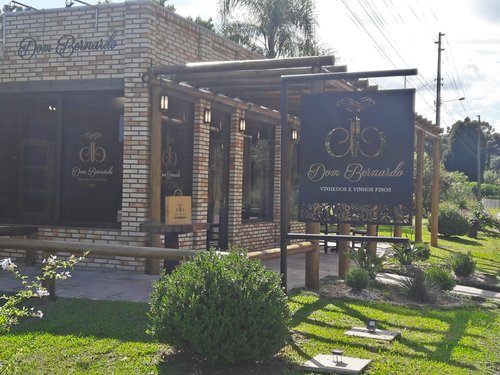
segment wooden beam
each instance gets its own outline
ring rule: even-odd
[[[184,65],[165,66],[165,65],[153,67],[150,71],[156,76],[160,75],[173,74],[211,72],[262,69],[273,69],[299,67],[314,66],[318,67],[335,65],[335,57],[332,55],[328,56],[298,57],[273,59],[244,60],[222,61],[202,62],[188,63]]]
[[[40,81],[8,82],[0,83],[0,94],[5,93],[55,92],[69,92],[94,91],[99,90],[120,91],[124,90],[124,78],[113,78],[111,79],[82,79],[74,80]]]
[[[314,250],[316,246],[313,242],[307,241],[291,244],[287,246],[287,254],[291,255],[310,252]],[[247,254],[248,258],[253,259],[257,259],[264,260],[278,258],[280,257],[280,248],[271,248],[273,249],[268,249],[260,251],[254,251]]]
[[[83,253],[90,250],[90,257],[94,254],[99,255],[122,256],[144,258],[153,258],[173,260],[180,260],[196,255],[196,250],[176,249],[157,247],[147,247],[124,245],[116,245],[92,243],[86,243],[50,240],[42,240],[11,238],[0,238],[0,248],[11,249],[17,249],[29,251],[42,251],[50,253],[64,252]]]
[[[297,68],[292,68],[249,70],[228,71],[212,72],[188,73],[170,74],[169,78],[179,82],[185,81],[190,82],[202,82],[208,80],[228,80],[242,78],[250,79],[267,78],[279,78],[283,75],[298,74],[307,74],[320,72],[318,67],[299,67]],[[345,66],[327,66],[322,68],[328,72],[338,72],[346,70]]]

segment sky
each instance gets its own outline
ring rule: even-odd
[[[465,117],[490,123],[500,134],[500,0],[315,0],[318,24],[316,31],[321,44],[330,48],[336,57],[337,64],[346,65],[349,72],[417,68],[420,74],[407,78],[377,79],[372,82],[382,89],[416,88],[416,112],[434,123],[436,119],[435,108],[438,49],[437,44],[439,33],[443,33],[441,64],[442,80],[441,103],[441,128],[446,129]],[[218,24],[217,0],[168,0],[168,4],[174,5],[178,14],[185,16],[211,18]],[[64,7],[64,0],[20,0],[20,2],[40,9]],[[0,6],[7,4],[10,0],[0,0]],[[95,4],[97,0],[87,0],[88,3]]]

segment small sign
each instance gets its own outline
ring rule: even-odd
[[[191,196],[165,196],[165,223],[168,225],[187,225],[192,223],[192,200]]]

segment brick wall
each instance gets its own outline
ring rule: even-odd
[[[259,56],[198,25],[149,1],[132,1],[119,4],[107,4],[99,6],[98,19],[94,8],[79,7],[14,13],[6,15],[6,36],[0,57],[0,84],[30,83],[31,90],[36,91],[36,82],[118,79],[123,80],[124,94],[124,132],[122,220],[120,229],[66,228],[44,227],[40,229],[39,238],[96,243],[147,245],[147,235],[139,231],[139,224],[148,220],[149,212],[150,94],[150,89],[140,78],[153,65],[169,65],[197,61],[245,59],[255,59]],[[230,180],[228,234],[229,241],[254,250],[279,246],[279,147],[280,131],[276,126],[276,141],[274,222],[241,224],[243,167],[243,135],[238,130],[238,121],[243,112],[235,108],[231,115]],[[192,97],[195,104],[193,182],[193,220],[201,222],[207,221],[208,193],[209,127],[202,123],[202,112],[209,102]],[[84,263],[89,266],[144,271],[145,260],[123,257],[115,258],[92,256]],[[76,41],[100,41],[114,47],[96,51],[75,51],[69,56],[69,50],[57,49],[58,40],[67,41],[63,35],[73,35]],[[180,245],[186,248],[205,248],[206,231],[181,236]],[[22,257],[21,253],[2,251],[0,256]],[[20,43],[24,39],[24,47],[31,40],[30,48],[22,50]],[[37,50],[32,49],[36,41]]]

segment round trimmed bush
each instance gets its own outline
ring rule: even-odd
[[[447,237],[452,236],[458,236],[467,234],[469,229],[469,220],[462,214],[458,208],[452,205],[447,204],[443,204],[440,208],[438,222],[438,232]]]
[[[476,263],[470,251],[467,254],[463,253],[455,253],[450,256],[449,261],[451,267],[455,274],[460,277],[466,277],[471,275],[475,271]]]
[[[354,290],[359,291],[366,288],[369,282],[369,273],[365,269],[357,267],[352,267],[347,273],[345,279],[346,284]]]
[[[454,278],[450,271],[442,267],[436,266],[432,266],[425,271],[426,278],[430,280],[433,284],[437,286],[442,290],[448,291],[453,289],[455,287],[456,283]]]
[[[249,360],[264,359],[277,353],[283,346],[289,334],[287,326],[290,318],[290,314],[286,295],[281,288],[279,275],[266,269],[257,261],[248,259],[245,253],[238,250],[224,256],[212,251],[199,251],[196,256],[176,268],[172,274],[162,276],[160,280],[154,283],[150,299],[150,324],[148,332],[157,340],[192,354],[211,363],[226,364]]]

